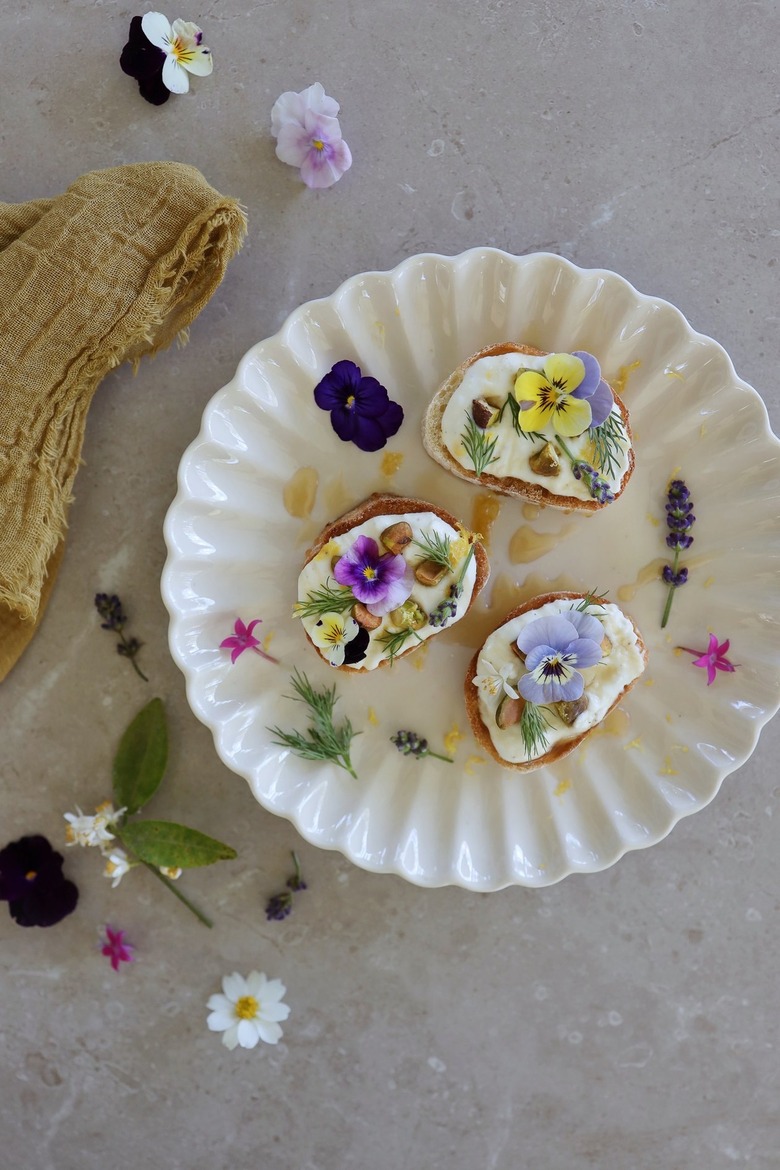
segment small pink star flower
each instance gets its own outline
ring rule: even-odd
[[[231,649],[231,663],[235,663],[242,653],[247,650],[252,650],[269,661],[278,664],[278,660],[263,650],[259,639],[254,636],[253,631],[255,627],[261,623],[261,619],[253,619],[247,627],[239,617],[234,624],[234,634],[224,639],[220,644],[220,648]]]
[[[717,671],[734,672],[737,667],[728,660],[726,654],[731,646],[729,638],[720,644],[715,634],[710,634],[708,650],[704,652],[684,647],[678,647],[678,649],[696,657],[693,665],[707,670],[707,686],[711,685],[715,680]]]
[[[101,949],[101,954],[110,958],[111,964],[114,971],[118,971],[121,963],[134,961],[133,951],[135,947],[124,941],[124,930],[114,930],[106,924],[104,944]]]

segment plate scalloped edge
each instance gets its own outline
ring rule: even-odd
[[[761,728],[780,706],[780,681],[776,666],[780,635],[769,603],[762,622],[746,604],[734,623],[746,654],[738,695],[713,717],[706,694],[676,682],[663,657],[661,684],[645,691],[632,716],[635,748],[600,737],[573,785],[562,767],[537,773],[537,784],[502,771],[449,778],[444,768],[398,777],[403,758],[369,754],[371,781],[350,793],[334,768],[310,769],[257,739],[256,670],[234,667],[216,647],[227,615],[248,617],[252,594],[247,560],[238,550],[249,529],[254,495],[267,506],[292,465],[283,450],[263,483],[251,453],[278,402],[274,380],[293,395],[341,356],[354,356],[383,381],[402,370],[405,382],[429,391],[469,352],[511,333],[543,348],[587,348],[609,329],[611,370],[645,363],[628,397],[647,471],[636,477],[635,528],[651,483],[672,472],[660,448],[675,450],[697,429],[703,452],[724,454],[726,425],[755,453],[750,465],[738,463],[739,484],[747,490],[766,485],[756,523],[758,545],[745,536],[740,552],[753,569],[752,601],[780,562],[780,450],[760,396],[738,377],[720,344],[693,330],[677,308],[640,292],[615,272],[582,269],[551,252],[516,257],[492,248],[476,248],[452,257],[424,252],[387,271],[351,276],[333,294],[294,309],[276,335],[252,347],[239,363],[235,377],[207,405],[199,435],[181,456],[177,494],[164,521],[168,557],[161,577],[172,656],[184,674],[190,708],[212,732],[219,758],[247,781],[261,805],[291,821],[308,841],[340,852],[366,870],[395,873],[420,886],[458,885],[474,891],[551,884],[572,873],[602,871],[630,851],[660,842],[679,820],[710,803],[722,783],[754,750]],[[720,554],[709,558],[711,610],[720,619],[733,581],[724,534],[739,538],[733,508],[702,456],[693,476],[718,517],[699,512],[696,534],[703,547],[719,539]],[[647,770],[643,743],[669,720],[669,710],[684,692],[692,708],[690,728],[675,728],[676,739],[653,776]],[[684,382],[683,420],[660,426],[657,396]],[[682,626],[696,617],[695,592],[688,587],[674,601]],[[582,532],[567,541],[581,563],[597,563]],[[655,608],[639,594],[632,600],[645,634]],[[649,535],[643,528],[620,567],[625,569]],[[413,411],[406,400],[408,439]],[[566,341],[575,321],[576,345]],[[672,687],[665,705],[658,696]],[[656,637],[661,654],[669,648]]]

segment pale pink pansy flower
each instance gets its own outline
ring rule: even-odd
[[[277,141],[276,154],[281,161],[299,168],[303,182],[311,188],[323,189],[332,186],[352,165],[352,157],[349,147],[342,137],[338,118],[339,104],[327,95],[319,82],[300,92],[289,91],[281,95],[274,105],[271,115],[272,132]]]

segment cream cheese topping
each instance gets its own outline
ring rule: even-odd
[[[645,663],[634,625],[617,605],[607,602],[592,607],[587,611],[601,622],[612,646],[598,665],[581,671],[589,704],[570,727],[563,723],[553,706],[545,707],[544,713],[552,726],[547,729],[547,744],[538,755],[543,755],[560,742],[577,737],[600,722],[606,715],[618,696],[643,672]],[[578,599],[558,599],[523,614],[502,625],[488,637],[478,657],[478,673],[501,672],[502,667],[510,667],[509,679],[514,685],[526,670],[511,648],[521,631],[540,617],[565,614],[579,605]],[[524,763],[533,757],[527,757],[518,725],[505,729],[497,727],[495,716],[503,691],[491,696],[479,687],[479,714],[500,757],[512,763]]]
[[[514,391],[515,378],[520,369],[542,370],[547,357],[513,353],[482,357],[468,367],[460,384],[451,395],[442,417],[442,441],[447,450],[464,469],[474,472],[473,465],[464,447],[462,438],[467,416],[471,417],[472,400],[484,397],[494,397],[502,401]],[[485,469],[487,474],[499,477],[512,477],[543,486],[552,494],[590,500],[591,496],[586,482],[574,478],[569,460],[562,455],[560,474],[556,476],[543,476],[533,471],[528,462],[530,456],[543,445],[541,441],[521,437],[514,431],[511,412],[507,407],[500,421],[485,432],[498,438],[493,454],[498,458]],[[621,454],[616,475],[611,477],[599,472],[615,494],[619,491],[629,468],[629,442],[626,436],[626,443],[621,445]],[[586,430],[582,435],[564,440],[574,455],[592,464],[592,444]],[[550,428],[544,437],[555,442],[555,432]],[[611,413],[620,417],[620,412],[616,404]]]
[[[338,587],[332,572],[332,559],[345,553],[360,535],[374,539],[382,551],[380,536],[391,525],[404,521],[411,526],[414,541],[436,534],[443,538],[448,537],[455,543],[460,533],[435,513],[428,511],[372,517],[344,534],[330,540],[302,570],[298,580],[298,602],[305,602],[309,593],[327,584]],[[426,586],[416,581],[410,597],[428,615],[449,596],[449,591],[461,571],[463,563],[463,557],[438,585]],[[388,616],[382,619],[382,625],[371,632],[365,658],[358,663],[348,664],[351,670],[373,670],[387,657],[387,650],[377,640],[386,633],[397,629]],[[457,613],[444,629],[456,623],[467,611],[474,589],[477,573],[476,557],[472,556],[463,580],[463,592],[457,603]],[[425,552],[412,543],[405,550],[405,559],[412,566],[425,558]],[[423,641],[441,631],[442,627],[435,627],[427,624],[415,632]],[[300,619],[309,635],[319,619],[315,616]],[[399,653],[420,644],[412,634]]]

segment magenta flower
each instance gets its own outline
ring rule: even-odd
[[[106,924],[105,928],[105,940],[101,950],[101,954],[110,958],[111,964],[114,971],[118,971],[121,963],[135,961],[132,953],[134,946],[124,941],[124,930],[114,930]]]
[[[231,649],[231,663],[235,663],[242,653],[247,650],[251,650],[273,663],[278,664],[279,660],[267,653],[262,647],[259,640],[253,633],[254,628],[261,623],[261,619],[253,619],[247,627],[239,617],[234,624],[234,634],[224,639],[220,644],[220,648],[226,648]]]
[[[390,399],[386,389],[376,378],[362,375],[361,368],[347,359],[337,362],[315,387],[314,396],[316,404],[322,409],[330,412],[332,427],[341,440],[354,442],[357,447],[366,452],[374,452],[385,446],[389,437],[397,433],[404,419],[403,407]]]
[[[371,613],[377,616],[384,616],[404,603],[411,594],[414,583],[414,574],[402,555],[387,554],[380,557],[377,541],[367,536],[359,536],[347,553],[340,557],[334,568],[334,575],[339,584],[349,586],[357,600],[365,604]]]
[[[710,634],[708,650],[704,652],[684,647],[677,647],[677,649],[695,656],[693,665],[707,670],[707,685],[713,685],[718,670],[730,673],[735,671],[736,666],[729,661],[726,655],[730,647],[729,638],[720,644],[715,634]]]
[[[584,691],[584,678],[575,667],[586,668],[596,665],[602,658],[601,644],[604,629],[596,618],[582,611],[572,610],[565,615],[555,615],[537,618],[522,630],[517,639],[517,646],[526,656],[525,664],[527,673],[520,678],[516,688],[527,702],[546,703],[577,700]]]
[[[329,188],[351,167],[352,157],[349,148],[343,139],[337,116],[339,104],[325,94],[321,83],[316,83],[300,93],[289,91],[281,95],[272,109],[272,133],[277,140],[276,155],[282,162],[300,168],[302,181],[310,188]]]

